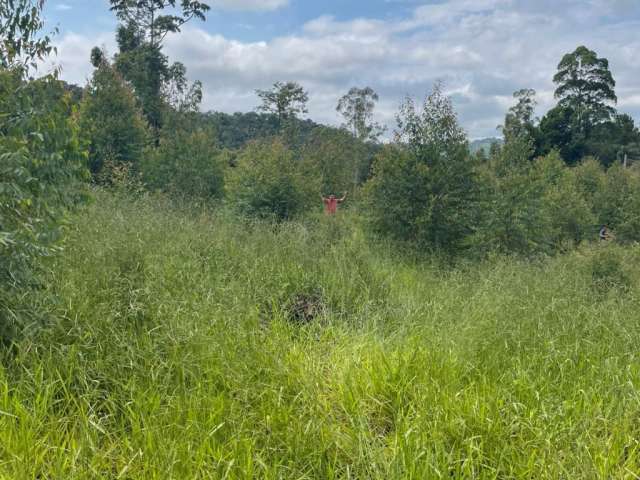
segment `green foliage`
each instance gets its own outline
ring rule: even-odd
[[[523,89],[512,94],[517,101],[515,106],[511,107],[505,118],[505,124],[501,127],[506,143],[519,137],[525,137],[533,141],[535,138],[534,114],[537,103],[535,98],[536,92],[532,89]]]
[[[540,130],[539,144],[537,150],[541,154],[545,154],[554,149],[558,150],[565,161],[570,165],[575,165],[584,157],[588,155],[588,151],[586,145],[586,136],[581,130],[577,122],[575,112],[571,107],[563,106],[557,106],[552,109],[542,118],[539,126]]]
[[[420,112],[409,97],[401,108],[398,118],[397,145],[385,149],[374,161],[373,175],[366,188],[370,217],[376,230],[397,239],[415,242],[420,245],[452,252],[458,251],[463,241],[471,233],[477,191],[465,133],[459,126],[450,100],[442,94],[440,86],[436,85],[432,94],[427,97]]]
[[[277,115],[253,112],[228,114],[221,112],[208,112],[201,114],[201,121],[214,130],[219,144],[222,148],[239,149],[254,140],[259,140],[276,136],[281,132]],[[297,119],[292,122],[296,124],[295,130],[304,142],[316,128],[326,128],[308,119]]]
[[[160,144],[156,147],[147,151],[142,163],[143,180],[149,189],[159,190],[187,197],[196,197],[210,199],[217,199],[223,195],[224,175],[224,169],[228,159],[228,155],[216,145],[214,132],[208,129],[202,128],[189,128],[189,122],[186,116],[179,116],[166,126],[160,137]]]
[[[550,250],[549,238],[550,220],[543,208],[543,199],[545,185],[541,178],[536,178],[531,160],[531,145],[526,136],[520,136],[511,139],[489,162],[480,168],[479,180],[483,191],[478,212],[478,223],[471,242],[476,250],[484,252],[497,251],[508,253],[530,254]]]
[[[595,52],[583,46],[579,46],[575,51],[564,56],[558,66],[558,71],[553,79],[557,86],[555,97],[559,99],[559,107],[569,107],[574,111],[579,128],[584,132],[588,132],[591,127],[610,118],[615,110],[607,104],[618,102],[614,91],[616,83],[609,69],[609,64],[607,58],[599,58]]]
[[[169,77],[169,71],[168,58],[161,52],[161,46],[144,42],[144,35],[135,24],[119,25],[117,36],[119,50],[114,59],[114,67],[125,80],[131,84],[139,105],[143,112],[149,125],[156,131],[162,127],[164,109],[165,107],[162,96],[163,85]]]
[[[36,81],[26,82],[23,78],[23,69],[0,70],[0,135],[0,334],[5,341],[15,334],[24,320],[17,310],[20,289],[35,285],[39,279],[36,274],[42,260],[57,251],[67,210],[81,200],[83,191],[80,183],[85,177],[86,161],[69,98],[60,82],[49,76]]]
[[[9,69],[21,69],[25,70],[37,68],[37,64],[56,50],[52,45],[50,36],[41,34],[44,24],[41,14],[46,0],[0,0],[0,68],[4,70]]]
[[[606,245],[601,244],[597,247],[586,251],[587,260],[585,263],[585,269],[587,273],[591,275],[591,285],[595,293],[599,295],[605,295],[612,291],[619,292],[623,292],[628,290],[632,287],[633,283],[632,277],[627,273],[625,263],[625,257],[621,252]]]
[[[629,116],[618,114],[611,104],[616,104],[615,84],[607,59],[598,57],[594,52],[583,46],[564,56],[558,67],[558,72],[554,78],[557,88],[555,94],[559,101],[557,106],[550,110],[542,119],[536,139],[538,154],[545,154],[554,149],[558,150],[566,162],[571,165],[577,164],[586,156],[594,156],[606,166],[625,159],[640,157],[640,133]]]
[[[149,124],[156,135],[163,124],[166,111],[172,107],[181,111],[188,111],[197,109],[202,99],[202,87],[200,82],[189,85],[186,79],[186,69],[180,61],[169,66],[168,57],[162,53],[162,44],[167,34],[180,32],[181,27],[193,19],[205,20],[205,14],[210,8],[206,3],[194,0],[110,0],[112,10],[120,21],[117,33],[119,51],[114,58],[115,67],[133,87],[136,96]],[[170,14],[163,14],[168,10]]]
[[[640,241],[640,204],[638,200],[640,189],[640,175],[636,169],[626,168],[620,164],[616,164],[605,170],[597,160],[589,158],[572,170],[573,180],[575,187],[589,206],[594,220],[594,224],[591,229],[591,237],[595,239],[600,225],[607,225],[619,242],[631,242]]]
[[[633,118],[625,114],[616,114],[611,121],[604,122],[596,126],[587,140],[586,147],[590,155],[596,157],[604,166],[609,166],[615,163],[630,163],[640,159],[640,132],[636,126]]]
[[[348,129],[355,137],[364,142],[371,141],[377,141],[384,131],[383,127],[373,121],[373,113],[376,104],[379,100],[379,96],[374,90],[369,87],[362,88],[352,87],[349,92],[340,99],[336,109],[343,117],[345,120],[344,128]]]
[[[567,167],[557,152],[553,152],[546,156],[538,158],[534,164],[533,171],[534,181],[539,182],[543,185],[544,191],[542,198],[542,213],[548,220],[550,229],[547,234],[547,243],[555,251],[566,248],[572,248],[584,241],[595,239],[593,226],[597,221],[590,204],[576,184],[573,175],[573,171]]]
[[[596,198],[594,207],[601,223],[609,226],[615,234],[617,240],[625,242],[640,241],[640,176],[635,170],[625,169],[621,164],[615,164],[606,171],[604,188]]]
[[[239,155],[234,168],[229,169],[226,181],[226,187],[231,203],[240,211],[248,215],[279,220],[288,220],[308,210],[320,195],[316,174],[310,170],[309,166],[297,159],[292,151],[285,146],[280,139],[251,142]]]
[[[141,32],[145,39],[152,46],[159,46],[168,34],[180,32],[181,27],[194,18],[204,21],[206,12],[211,8],[204,2],[192,0],[110,0],[111,9],[116,15],[118,19],[126,25],[134,25],[137,30]],[[171,14],[162,14],[166,10],[170,10]]]
[[[276,82],[269,90],[256,90],[257,95],[262,100],[262,105],[258,107],[259,111],[276,115],[281,126],[285,126],[286,123],[296,118],[301,114],[307,113],[307,103],[309,99],[308,94],[301,85],[295,82]]]
[[[323,127],[318,127],[312,131],[301,150],[301,158],[304,163],[314,167],[314,172],[318,172],[320,176],[321,190],[325,195],[333,194],[338,195],[344,192],[356,190],[367,177],[373,148],[357,139],[346,131]]]
[[[146,124],[137,106],[133,93],[113,66],[103,60],[95,70],[92,78],[86,88],[80,111],[80,123],[83,135],[89,141],[89,164],[92,173],[97,177],[102,175],[106,164],[116,165],[128,164],[133,171],[138,169],[143,150],[148,141],[148,133]]]
[[[476,231],[472,239],[475,251],[483,252],[494,251],[512,254],[530,255],[543,253],[548,254],[574,247],[585,240],[594,239],[594,226],[596,219],[589,201],[576,181],[574,172],[566,166],[557,152],[530,161],[532,144],[527,140],[527,136],[520,136],[506,143],[503,149],[486,164],[480,167],[480,183],[484,187]]]

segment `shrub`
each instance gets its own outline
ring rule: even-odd
[[[231,203],[243,213],[261,218],[271,218],[279,220],[289,220],[309,208],[320,194],[316,174],[309,171],[303,163],[295,159],[294,154],[278,139],[268,141],[253,142],[246,147],[237,158],[237,165],[229,170],[226,181],[226,188]]]
[[[604,247],[595,250],[590,257],[587,264],[587,269],[591,276],[592,286],[597,293],[604,294],[613,289],[626,290],[630,288],[631,284],[631,280],[624,267],[624,260],[620,252],[615,249]]]
[[[375,229],[397,239],[409,241],[422,246],[453,252],[458,250],[472,229],[477,189],[465,133],[459,126],[449,98],[442,94],[437,84],[433,92],[425,101],[420,112],[410,98],[405,101],[398,115],[397,145],[385,149],[375,158],[372,178],[366,186],[369,214]]]
[[[596,202],[594,207],[602,224],[606,224],[613,230],[617,240],[624,242],[640,241],[640,176],[634,170],[626,169],[620,164],[615,164],[607,170],[605,180],[605,189],[595,198]]]
[[[66,211],[84,197],[81,182],[85,177],[85,156],[79,139],[77,126],[73,117],[70,99],[59,82],[50,76],[34,81],[25,81],[21,70],[0,69],[0,133],[0,233],[0,320],[5,341],[20,327],[20,317],[15,310],[19,298],[18,290],[37,284],[39,260],[50,255],[57,250]]]
[[[570,169],[566,165],[558,153],[554,151],[547,156],[538,158],[534,163],[533,173],[534,181],[541,182],[544,187],[544,191],[542,195],[542,205],[543,215],[549,220],[548,243],[555,250],[564,246],[574,246],[587,239],[594,238],[593,226],[597,221],[590,207],[573,180]]]
[[[516,137],[493,155],[489,163],[482,166],[479,175],[482,191],[477,228],[471,241],[475,249],[481,252],[496,251],[507,253],[527,254],[548,250],[547,235],[550,228],[549,220],[543,212],[542,201],[544,186],[540,179],[534,177],[530,159],[531,145],[527,139]]]
[[[371,146],[365,144],[346,131],[325,127],[319,127],[314,130],[303,146],[301,154],[303,162],[319,172],[321,183],[321,191],[326,195],[333,194],[338,195],[350,190],[354,190],[367,178],[370,160]]]
[[[138,170],[144,147],[148,142],[148,128],[130,88],[115,69],[104,60],[97,67],[90,82],[86,88],[80,111],[80,124],[83,136],[89,143],[89,164],[91,171],[97,178],[101,173],[105,164],[110,163],[114,165],[126,163],[134,170]]]
[[[190,130],[177,127],[164,130],[157,148],[149,149],[142,163],[143,181],[150,188],[189,197],[210,198],[219,198],[223,196],[225,156],[225,152],[219,149],[215,142],[213,132],[203,129]]]

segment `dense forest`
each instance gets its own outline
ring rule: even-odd
[[[636,426],[638,369],[635,361],[640,225],[640,131],[631,116],[617,110],[616,83],[607,59],[583,45],[561,57],[554,73],[556,106],[537,119],[536,92],[525,87],[515,93],[497,139],[470,142],[442,83],[421,97],[402,100],[393,132],[376,122],[377,92],[366,86],[355,86],[335,101],[343,126],[321,125],[306,117],[310,93],[292,78],[256,92],[256,110],[232,114],[202,111],[203,87],[178,60],[172,63],[163,49],[167,35],[180,35],[184,24],[205,20],[210,6],[197,0],[109,0],[118,22],[114,55],[95,47],[87,59],[94,68],[88,85],[69,85],[56,72],[41,72],[44,59],[55,57],[54,39],[44,33],[43,0],[0,0],[0,432],[0,478],[636,478],[640,471]],[[322,197],[348,195],[337,215],[324,215]],[[429,414],[420,409],[425,403],[438,406]]]

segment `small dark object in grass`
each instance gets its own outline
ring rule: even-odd
[[[323,313],[325,307],[321,293],[313,292],[315,293],[299,293],[293,296],[286,309],[289,319],[293,322],[300,324],[307,324],[313,321]]]

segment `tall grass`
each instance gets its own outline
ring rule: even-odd
[[[318,217],[277,227],[240,220],[223,210],[214,212],[181,209],[156,198],[131,200],[98,193],[96,202],[76,217],[65,253],[51,265],[46,289],[34,293],[32,300],[48,322],[27,332],[14,350],[6,353],[0,373],[0,477],[10,479],[322,478],[386,479],[397,478],[637,478],[640,474],[640,386],[638,273],[640,250],[594,244],[566,256],[530,263],[504,258],[444,269],[435,262],[410,262],[389,245],[367,242],[354,213],[331,219]],[[292,304],[312,302],[311,315],[302,321],[293,317]]]

